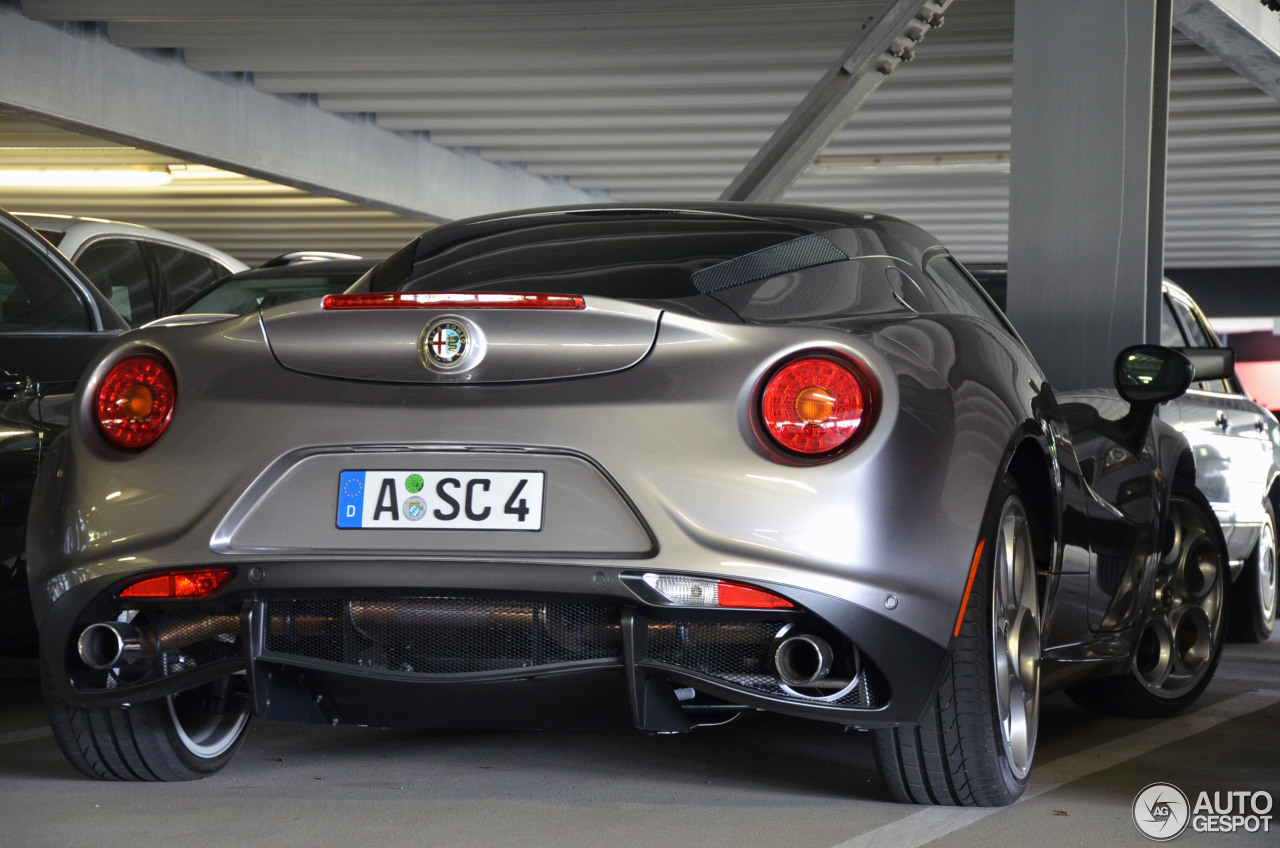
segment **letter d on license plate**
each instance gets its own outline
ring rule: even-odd
[[[383,529],[540,530],[542,526],[545,472],[371,471],[343,471],[339,479],[337,526],[341,528]]]

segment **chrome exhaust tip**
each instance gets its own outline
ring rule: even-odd
[[[780,681],[787,686],[808,686],[822,681],[830,674],[833,661],[833,652],[829,642],[818,636],[803,634],[788,636],[779,643],[774,654],[775,671]]]
[[[100,622],[87,626],[78,639],[78,652],[81,659],[87,665],[93,668],[103,670],[130,663],[145,656],[143,636],[139,630],[131,624],[123,622]]]
[[[211,638],[238,634],[241,619],[235,615],[214,615],[193,620],[179,620],[141,627],[126,622],[112,621],[91,624],[82,631],[77,644],[79,658],[88,666],[102,670],[114,668]]]

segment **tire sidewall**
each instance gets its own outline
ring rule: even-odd
[[[171,708],[170,698],[161,698],[148,704],[149,719],[161,726],[173,759],[194,776],[205,776],[216,772],[223,768],[235,754],[246,735],[251,719],[246,716],[244,721],[235,729],[235,738],[218,753],[211,756],[201,754],[191,748],[178,727],[177,719]]]

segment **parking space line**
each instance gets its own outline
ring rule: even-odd
[[[51,730],[47,727],[43,727],[32,729],[0,733],[0,746],[19,743],[47,737],[52,735]]]
[[[1207,730],[1225,722],[1280,703],[1280,690],[1266,689],[1245,693],[1205,707],[1197,712],[1167,720],[1107,743],[1060,758],[1032,771],[1031,784],[1019,803],[1045,794],[1086,776],[1102,771]],[[961,809],[942,807],[928,807],[839,844],[832,848],[876,848],[883,845],[898,848],[918,848],[1008,808]]]

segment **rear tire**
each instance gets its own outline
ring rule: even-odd
[[[1178,484],[1170,501],[1165,537],[1169,545],[1160,558],[1147,618],[1141,626],[1129,672],[1084,683],[1067,689],[1067,694],[1082,707],[1104,714],[1137,717],[1161,717],[1175,715],[1189,708],[1209,684],[1221,657],[1226,628],[1229,587],[1228,559],[1219,524],[1207,500],[1195,486]]]
[[[1276,522],[1274,510],[1270,502],[1265,502],[1266,518],[1257,545],[1232,587],[1232,599],[1229,621],[1229,637],[1234,641],[1246,643],[1259,643],[1267,640],[1273,631],[1277,597],[1277,579]]]
[[[995,502],[997,508],[983,537],[986,541],[955,644],[938,691],[920,724],[873,731],[873,743],[878,770],[893,799],[904,803],[973,806],[1005,806],[1016,800],[1025,791],[1035,747],[1038,725],[1041,620],[1031,525],[1015,480],[1005,476]]]
[[[86,708],[73,706],[60,699],[51,681],[47,666],[42,666],[46,704],[55,741],[71,764],[86,775],[101,779],[131,781],[177,781],[198,779],[217,772],[227,764],[244,738],[250,716],[248,701],[236,693],[234,678],[155,700],[119,707]],[[225,709],[210,708],[215,702]]]

